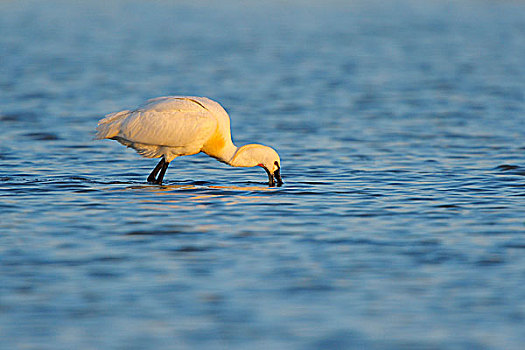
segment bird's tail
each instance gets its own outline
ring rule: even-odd
[[[123,111],[109,114],[99,121],[96,129],[97,131],[95,139],[107,139],[112,138],[118,135],[122,121],[131,113],[128,109]]]

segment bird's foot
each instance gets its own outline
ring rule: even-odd
[[[153,179],[149,179],[148,177],[147,181],[149,184],[156,185],[162,185],[162,180]]]

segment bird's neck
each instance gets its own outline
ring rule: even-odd
[[[235,155],[239,148],[235,146],[232,142],[230,142],[225,145],[221,150],[219,155],[215,157],[218,160],[229,165],[234,166],[236,166],[232,164],[233,158],[234,160]]]

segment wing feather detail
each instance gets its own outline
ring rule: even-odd
[[[149,108],[137,110],[128,116],[123,122],[118,136],[130,141],[146,144],[173,147],[193,147],[202,146],[211,136],[215,131],[217,127],[217,119],[210,113],[202,109],[196,109],[174,108],[161,102],[160,107],[157,102]]]

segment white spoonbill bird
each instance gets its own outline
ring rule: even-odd
[[[171,161],[177,157],[196,154],[202,152],[220,161],[235,167],[247,167],[260,166],[264,168],[268,175],[270,186],[282,186],[282,180],[280,174],[280,159],[278,153],[272,148],[257,144],[250,144],[237,148],[231,140],[230,121],[228,114],[219,103],[204,97],[180,96],[168,96],[151,99],[145,104],[134,110],[127,110],[109,114],[98,122],[96,139],[113,139],[128,147],[135,149],[140,155],[149,158],[162,158],[147,178],[148,183],[162,184],[164,175]]]

